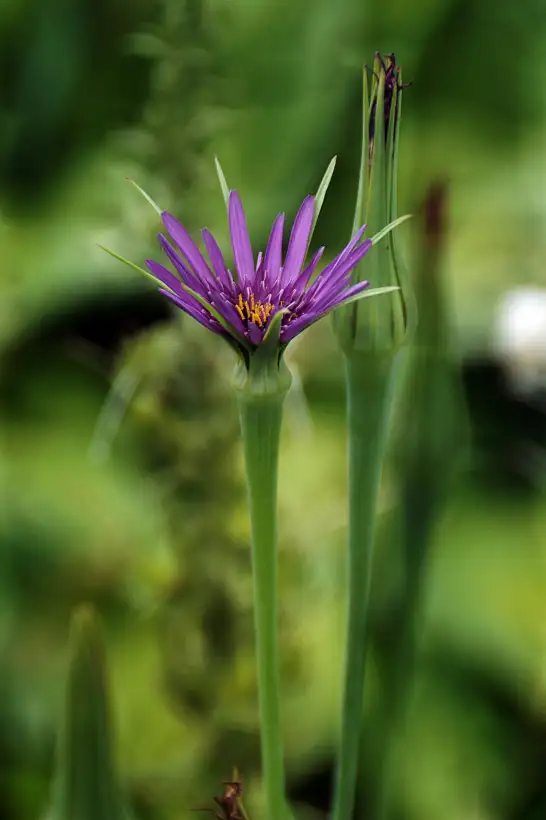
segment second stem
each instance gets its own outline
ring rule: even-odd
[[[349,820],[354,810],[363,708],[363,697],[368,637],[368,608],[372,569],[375,515],[382,468],[395,358],[391,355],[383,357],[377,354],[353,354],[346,359],[349,484],[348,582],[348,602],[341,724],[334,795],[333,820]]]

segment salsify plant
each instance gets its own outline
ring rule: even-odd
[[[279,668],[277,638],[277,468],[283,401],[292,381],[282,355],[288,345],[298,334],[340,306],[347,306],[360,299],[391,292],[397,285],[371,289],[368,281],[352,282],[353,271],[375,244],[402,220],[383,227],[370,239],[364,239],[365,224],[355,229],[349,244],[317,274],[325,248],[320,248],[305,265],[314,228],[336,163],[332,160],[315,196],[306,196],[294,220],[285,256],[283,256],[284,214],[276,216],[265,250],[254,256],[240,195],[229,188],[218,161],[216,165],[227,208],[234,267],[229,267],[217,242],[206,228],[201,233],[208,260],[183,225],[172,215],[163,211],[143,190],[136,186],[157,211],[169,238],[159,233],[159,243],[171,268],[155,260],[146,260],[147,270],[109,250],[112,255],[151,278],[166,298],[209,330],[222,337],[238,354],[232,382],[239,406],[250,512],[261,751],[267,819],[276,820],[286,815],[284,766],[279,703]]]

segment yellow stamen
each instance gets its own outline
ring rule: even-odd
[[[263,328],[273,311],[275,306],[268,301],[264,303],[256,300],[254,293],[250,292],[248,301],[244,299],[242,294],[239,294],[235,307],[242,321],[249,321],[261,328]]]

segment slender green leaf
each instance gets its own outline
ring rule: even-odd
[[[98,247],[100,248],[114,258],[130,267],[143,275],[154,282],[156,285],[160,284],[156,278],[148,271],[142,268],[131,261],[102,245],[98,243]],[[162,283],[161,284],[162,286],[170,290],[172,290]]]
[[[337,159],[335,155],[330,162],[321,181],[316,193],[315,200],[314,214],[310,236],[310,240],[315,229],[326,194],[334,172]]]
[[[228,185],[227,181],[220,164],[218,157],[215,156],[215,163],[216,171],[218,176],[224,199],[227,208],[229,204],[230,189]]]
[[[131,183],[152,206],[161,217],[163,210],[157,204],[134,180],[127,178],[127,181]]]
[[[377,288],[367,289],[348,298],[340,307],[346,306],[362,299],[380,295],[400,290],[399,286],[386,286]]]
[[[376,244],[385,236],[401,224],[406,221],[413,217],[411,214],[407,214],[398,218],[394,220],[379,231],[371,238],[372,245]]]

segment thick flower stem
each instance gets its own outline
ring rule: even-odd
[[[252,558],[254,589],[254,601],[262,766],[266,804],[266,820],[282,820],[285,813],[285,784],[279,701],[279,659],[277,633],[277,541],[276,528],[277,474],[283,395],[256,397],[239,394],[239,404],[246,469],[252,540]]]
[[[394,355],[352,354],[346,358],[349,475],[348,604],[342,711],[332,820],[349,820],[354,808],[363,706],[363,697],[368,634],[368,607],[372,566],[375,513],[381,474],[394,368]]]

